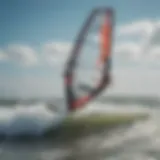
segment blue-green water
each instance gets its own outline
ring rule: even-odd
[[[150,112],[150,117],[147,121],[136,122],[132,125],[126,127],[122,127],[111,130],[102,130],[104,132],[94,133],[78,138],[74,140],[65,142],[61,140],[57,141],[57,142],[53,139],[46,139],[35,141],[11,141],[9,137],[14,134],[31,133],[39,136],[49,127],[54,123],[57,117],[57,113],[52,109],[48,102],[37,101],[24,103],[19,101],[13,102],[6,100],[1,101],[0,116],[0,133],[6,134],[8,138],[1,139],[0,146],[0,160],[22,160],[20,159],[28,160],[70,160],[89,159],[102,160],[106,159],[113,160],[158,160],[160,157],[160,128],[159,124],[160,120],[159,116],[160,112],[159,105],[159,99],[154,97],[108,97],[106,98],[102,98],[91,104],[87,107],[83,113],[90,112],[126,112],[124,113],[133,112]],[[57,105],[59,102],[56,102]]]

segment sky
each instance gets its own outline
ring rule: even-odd
[[[114,8],[116,15],[113,50],[112,49],[113,61],[113,81],[111,86],[108,91],[107,89],[105,94],[135,94],[160,96],[160,91],[158,87],[160,80],[160,49],[159,45],[160,41],[160,12],[159,8],[160,2],[157,0],[148,1],[142,0],[123,0],[119,1],[115,0],[89,0],[85,1],[71,0],[45,0],[0,0],[0,97],[19,97],[23,98],[30,97],[42,97],[63,96],[63,75],[64,65],[72,47],[77,34],[84,21],[90,12],[94,7],[105,6],[109,6]]]

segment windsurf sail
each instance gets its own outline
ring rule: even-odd
[[[78,36],[66,66],[65,74],[64,79],[65,77],[65,84],[66,98],[69,111],[73,111],[79,108],[82,108],[94,98],[98,96],[109,84],[111,75],[110,76],[111,55],[111,51],[113,32],[113,26],[114,14],[113,9],[109,8],[99,8],[93,10],[87,19]]]

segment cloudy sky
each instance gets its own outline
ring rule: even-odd
[[[114,94],[132,94],[153,95],[160,96],[159,84],[160,80],[160,45],[160,12],[159,8],[160,2],[157,0],[148,1],[142,0],[123,0],[119,1],[115,0],[86,0],[88,1],[68,0],[64,1],[60,0],[13,0],[1,0],[0,3],[0,84],[0,97],[16,97],[61,96],[63,92],[62,72],[64,63],[70,51],[76,35],[85,19],[93,7],[106,5],[114,7],[116,14],[116,23],[114,36],[113,57],[113,82],[108,92]]]

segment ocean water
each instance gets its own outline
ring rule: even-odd
[[[3,102],[0,106],[0,132],[1,136],[0,145],[0,160],[22,160],[20,159],[28,160],[76,160],[82,159],[105,160],[156,160],[160,159],[160,111],[159,103],[158,99],[152,98],[138,98],[132,97],[128,102],[127,98],[118,97],[108,100],[105,98],[98,100],[90,105],[79,114],[84,114],[92,112],[120,112],[124,113],[142,112],[146,112],[150,114],[150,118],[144,121],[136,122],[132,125],[125,127],[120,127],[109,131],[107,130],[97,134],[93,133],[70,142],[62,142],[64,141],[57,142],[53,139],[43,139],[22,141],[13,140],[9,137],[26,134],[41,137],[47,129],[51,127],[59,121],[60,115],[45,102],[38,102],[26,104],[15,102],[17,103]]]

